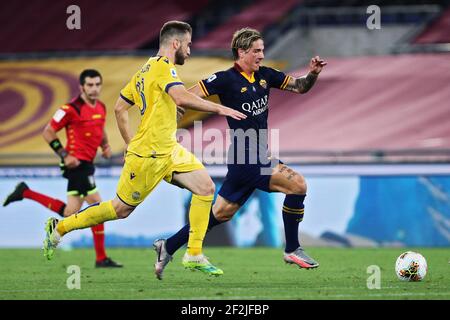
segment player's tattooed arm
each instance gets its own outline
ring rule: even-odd
[[[308,92],[312,88],[316,81],[320,72],[321,72],[324,66],[328,64],[318,56],[316,56],[311,59],[309,66],[309,70],[308,74],[299,78],[290,77],[288,83],[285,88],[286,90],[298,93],[303,93],[301,94]]]
[[[317,74],[310,72],[308,74],[299,78],[296,78],[290,77],[289,81],[285,89],[286,90],[302,94],[307,92],[312,88],[318,77],[318,74]]]

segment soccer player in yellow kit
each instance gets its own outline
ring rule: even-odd
[[[126,218],[150,193],[162,180],[187,189],[193,193],[189,214],[189,220],[191,227],[187,249],[182,262],[187,269],[198,270],[211,275],[222,275],[223,271],[211,264],[202,253],[202,246],[207,227],[215,189],[214,184],[203,165],[194,155],[178,144],[176,139],[177,119],[177,106],[208,112],[213,112],[239,120],[246,118],[244,114],[225,106],[204,100],[188,92],[178,76],[175,65],[182,65],[190,54],[192,30],[189,24],[178,21],[170,21],[164,24],[160,32],[160,48],[156,57],[151,57],[122,90],[115,107],[115,114],[119,129],[127,147],[124,166],[119,180],[115,199],[108,201],[94,204],[65,219],[50,218],[46,225],[46,236],[43,249],[47,259],[51,259],[62,236],[73,230],[86,228],[106,221]],[[134,105],[138,106],[142,117],[137,133],[132,138],[128,126],[128,109]],[[162,273],[155,272],[159,280]]]

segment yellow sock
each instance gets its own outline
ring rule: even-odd
[[[203,242],[207,229],[209,221],[209,216],[214,195],[206,196],[200,196],[194,194],[192,197],[189,214],[189,219],[190,227],[188,244],[187,249],[187,253],[190,255],[198,255],[202,253],[202,246]]]
[[[71,231],[77,229],[82,229],[93,226],[97,225],[106,221],[113,220],[118,218],[116,213],[112,205],[111,199],[110,201],[98,203],[90,206],[64,219],[59,221],[56,227],[57,232],[62,236]]]

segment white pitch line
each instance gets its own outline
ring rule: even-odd
[[[450,297],[450,292],[431,292],[427,293],[423,292],[416,293],[412,292],[396,293],[391,293],[387,292],[381,293],[366,293],[362,292],[358,294],[327,294],[324,292],[311,292],[307,293],[316,296],[320,296],[320,299],[326,300],[330,298],[351,298],[355,297],[364,299],[366,297],[384,297],[388,296],[393,297],[436,296],[446,296]],[[272,297],[252,296],[248,295],[238,296],[230,296],[225,294],[222,296],[204,296],[184,298],[176,298],[183,300],[216,300],[261,299],[261,300],[268,299],[275,299]],[[27,293],[50,292],[56,292],[61,293],[61,289],[37,289],[33,290],[0,290],[1,293]],[[72,293],[76,294],[84,292],[113,292],[124,291],[135,292],[141,289],[87,289],[81,289]],[[274,298],[277,300],[284,300],[289,299],[296,300],[300,297],[290,295],[288,296],[279,296]],[[142,299],[159,300],[170,300],[174,298],[144,298]],[[179,289],[171,288],[166,288],[167,291],[179,291]],[[240,289],[244,290],[246,288],[233,288],[236,289]],[[311,300],[308,297],[304,300]]]
[[[420,293],[412,293],[406,292],[408,293],[389,293],[369,294],[362,295],[360,294],[342,294],[330,295],[326,295],[326,297],[360,297],[367,296],[372,297],[397,296],[443,296],[448,295],[450,298],[450,292],[445,292],[439,293],[441,292]]]

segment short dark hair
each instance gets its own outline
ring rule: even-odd
[[[160,45],[164,43],[170,38],[175,35],[185,35],[183,34],[188,33],[192,34],[192,28],[188,23],[180,21],[172,20],[174,21],[169,21],[164,24],[160,31]]]
[[[85,79],[88,77],[92,78],[96,77],[100,77],[100,78],[102,82],[102,77],[100,73],[97,70],[93,69],[86,69],[82,71],[79,77],[79,81],[80,85],[84,85],[85,83]]]
[[[260,32],[254,29],[247,27],[236,31],[233,36],[231,44],[231,47],[234,60],[238,60],[239,56],[238,53],[238,49],[247,50],[252,46],[253,42],[263,38]]]

